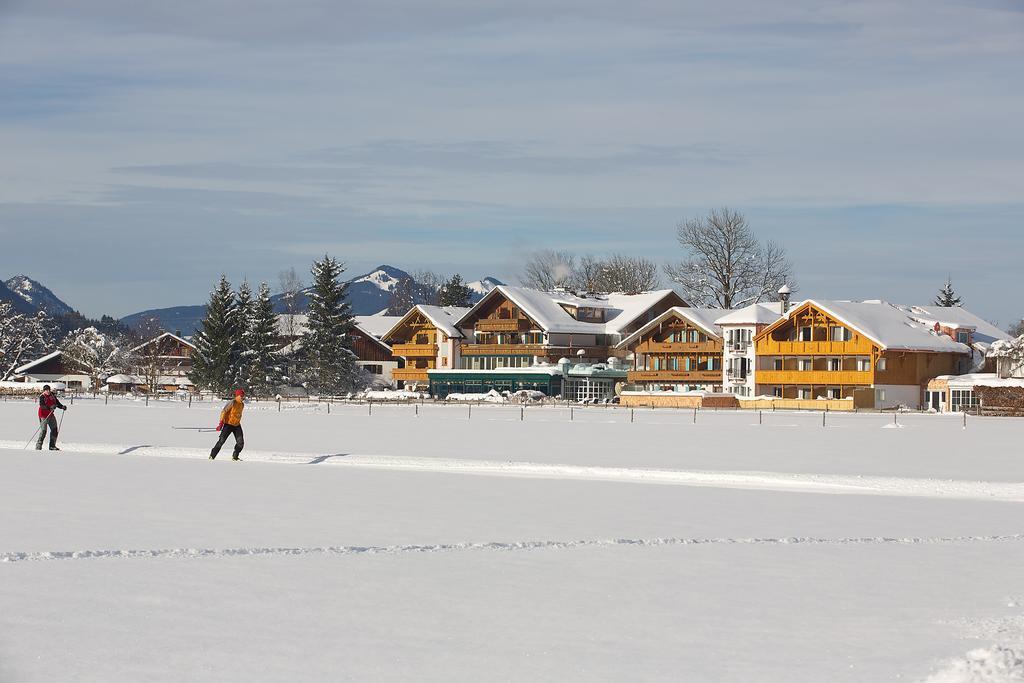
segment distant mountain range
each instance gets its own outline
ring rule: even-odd
[[[349,300],[355,315],[373,315],[388,308],[396,287],[405,279],[411,282],[412,298],[417,304],[429,301],[433,291],[429,286],[416,282],[407,272],[389,265],[382,265],[372,271],[348,281]],[[0,283],[0,300],[10,301],[19,313],[33,314],[42,309],[51,317],[78,316],[77,312],[42,284],[24,275],[17,275]],[[155,317],[166,330],[192,336],[205,316],[205,304],[144,310],[124,317],[119,322],[129,327],[137,327],[145,320]],[[473,294],[474,303],[495,287],[503,283],[491,276],[466,284]],[[297,298],[298,312],[305,312],[308,307],[308,288]],[[278,312],[285,312],[282,294],[271,297]]]
[[[12,302],[16,310],[23,313],[33,314],[41,310],[53,317],[58,317],[74,313],[74,309],[60,299],[50,290],[40,283],[24,275],[17,275],[0,284],[0,300],[6,300]]]
[[[412,296],[415,303],[427,302],[433,292],[428,286],[415,281],[409,273],[389,265],[381,265],[372,271],[349,280],[348,294],[354,315],[373,315],[388,308],[396,287],[405,279],[412,281]],[[130,327],[136,327],[148,318],[156,317],[164,328],[172,332],[179,331],[186,336],[194,334],[205,315],[205,305],[191,305],[157,309],[152,309],[122,317],[121,322]],[[474,303],[495,287],[503,283],[492,277],[488,277],[466,284],[473,293]],[[308,287],[297,299],[298,312],[305,312],[308,307]],[[279,294],[272,297],[277,312],[285,312],[283,297]]]

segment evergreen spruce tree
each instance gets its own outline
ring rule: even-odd
[[[196,334],[194,339],[195,349],[193,356],[193,367],[188,376],[198,388],[212,390],[225,395],[234,383],[239,350],[238,313],[234,294],[227,279],[222,275],[217,286],[211,293],[201,331]]]
[[[963,302],[962,298],[957,296],[952,286],[950,278],[947,278],[946,284],[940,291],[932,305],[943,307],[961,307]]]
[[[244,383],[247,388],[258,396],[269,396],[281,383],[283,374],[282,365],[283,361],[278,350],[278,328],[269,286],[265,282],[260,285],[257,296],[252,302],[252,308],[245,339]]]
[[[254,311],[254,302],[251,288],[245,279],[239,286],[235,305],[236,311],[236,324],[238,349],[234,359],[234,366],[232,372],[234,386],[250,390],[249,381],[250,362],[254,352],[251,342],[251,333]]]
[[[307,329],[302,338],[300,372],[305,379],[307,388],[318,395],[335,394],[351,390],[356,376],[356,366],[349,333],[353,326],[353,318],[347,298],[347,284],[339,279],[344,270],[343,264],[326,254],[322,260],[314,262],[311,269],[313,280],[310,290]]]
[[[460,274],[455,274],[441,286],[439,297],[439,305],[443,306],[462,307],[469,307],[472,292],[464,283]]]

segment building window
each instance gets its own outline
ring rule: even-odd
[[[798,388],[798,399],[810,399],[812,398],[811,394],[811,390],[808,388]]]
[[[834,342],[845,342],[850,340],[850,330],[842,326],[834,326],[830,328],[830,340]]]
[[[812,341],[812,328],[808,326],[809,327],[800,327],[798,331],[799,332],[798,337],[799,341],[807,342]]]
[[[842,397],[840,388],[836,387],[829,387],[827,390],[827,395],[829,399],[841,399]]]
[[[775,397],[782,398],[783,396],[783,388],[781,387],[774,387],[773,390],[773,394]]]
[[[813,370],[813,363],[811,359],[802,358],[798,360],[798,369],[801,371],[809,371]]]
[[[782,358],[773,358],[773,370],[778,371],[782,371],[784,368],[784,362]]]
[[[886,401],[886,394],[884,389],[875,389],[875,397],[876,403],[880,403]]]
[[[383,366],[378,364],[366,364],[362,366],[367,372],[372,374],[379,375],[383,375]]]
[[[870,372],[871,368],[870,358],[857,358],[857,371],[864,372]]]
[[[881,372],[886,371],[887,367],[886,358],[881,358],[877,360],[876,369]]]
[[[828,358],[828,370],[832,372],[837,372],[841,370],[841,358]]]
[[[969,344],[970,334],[968,331],[957,331],[957,342],[964,344]]]
[[[965,411],[976,408],[979,404],[978,400],[972,389],[958,390],[955,389],[950,391],[950,410],[954,412]]]

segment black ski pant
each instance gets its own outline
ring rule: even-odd
[[[244,437],[241,425],[234,425],[224,424],[221,430],[219,438],[217,442],[211,451],[210,455],[213,459],[219,454],[220,450],[226,441],[229,435],[234,434],[235,438],[233,457],[238,457],[244,446]]]
[[[51,450],[55,448],[58,434],[58,425],[55,417],[52,412],[47,418],[40,418],[40,426],[39,433],[36,445],[36,450],[41,450],[48,427],[49,429],[49,447]]]

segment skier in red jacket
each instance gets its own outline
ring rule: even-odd
[[[44,385],[42,393],[39,398],[38,417],[40,421],[39,435],[36,445],[36,450],[41,450],[48,427],[50,432],[49,441],[49,450],[53,451],[60,450],[56,445],[58,434],[58,424],[53,412],[58,408],[66,411],[66,408],[52,392],[49,385]]]

